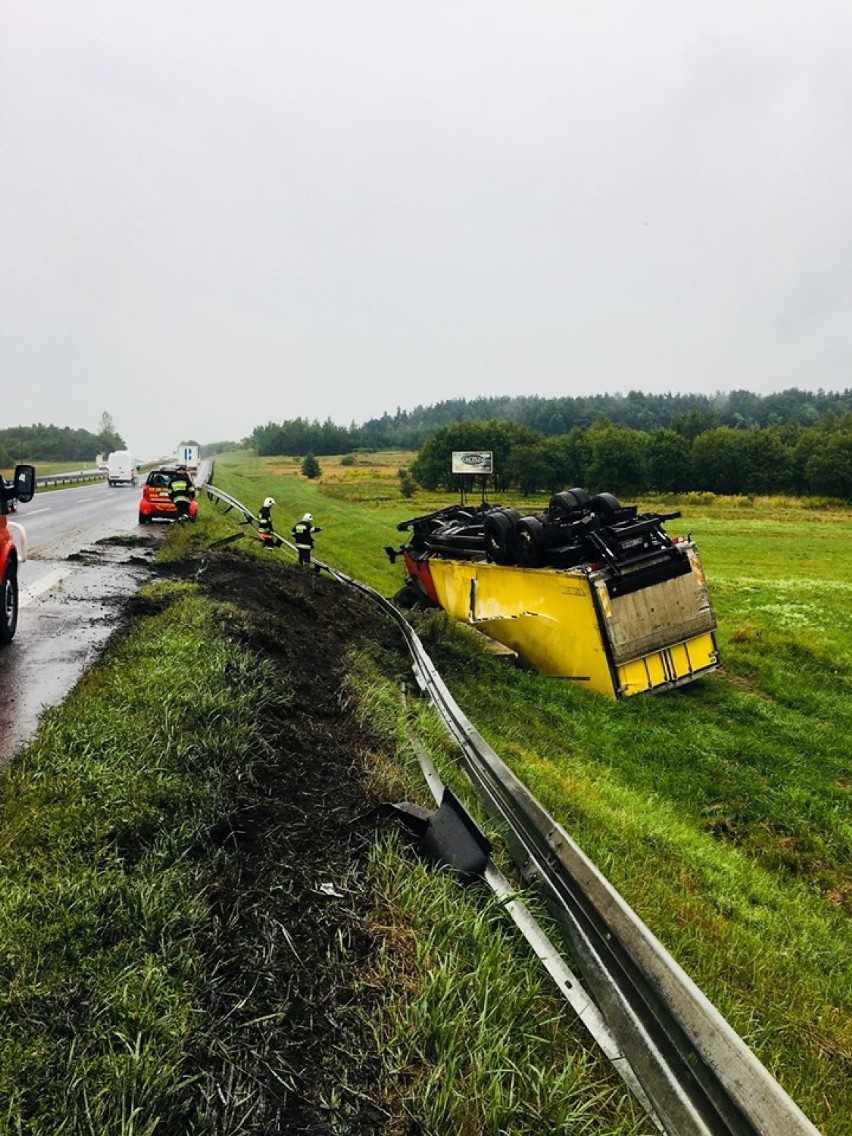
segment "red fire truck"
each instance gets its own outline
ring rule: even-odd
[[[14,512],[16,502],[26,503],[32,499],[35,488],[35,468],[30,465],[17,465],[11,482],[0,477],[0,645],[9,644],[15,633],[18,616],[18,588],[17,569],[19,560],[26,559],[26,539],[23,526],[7,518]]]

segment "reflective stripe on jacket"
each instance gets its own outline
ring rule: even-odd
[[[295,539],[295,544],[297,548],[304,548],[308,549],[312,548],[314,543],[312,535],[313,531],[317,531],[310,522],[300,521],[293,526],[291,531]]]
[[[169,491],[170,496],[173,502],[178,500],[187,501],[191,501],[192,497],[189,483],[184,479],[174,479],[171,484]]]

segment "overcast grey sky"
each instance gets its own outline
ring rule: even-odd
[[[105,409],[141,457],[169,450],[182,438],[241,438],[259,423],[301,416],[347,422],[458,396],[650,391],[842,389],[852,385],[852,7],[847,0],[600,0],[582,4],[569,0],[0,0],[0,257],[2,426],[42,421],[93,429]]]

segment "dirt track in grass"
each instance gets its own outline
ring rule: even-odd
[[[344,658],[352,648],[368,647],[392,669],[408,670],[398,629],[364,598],[328,577],[276,560],[263,561],[224,550],[200,561],[171,566],[165,571],[194,578],[222,608],[225,631],[273,663],[282,705],[265,726],[270,748],[251,782],[235,789],[233,811],[218,822],[210,833],[212,846],[228,854],[212,895],[208,959],[214,980],[209,991],[211,1013],[220,1017],[228,1000],[227,1036],[197,1057],[200,1066],[225,1068],[234,1055],[248,1065],[246,1083],[254,1086],[252,1122],[245,1130],[266,1134],[416,1133],[416,1129],[382,1109],[378,1087],[379,1057],[365,1020],[372,998],[359,978],[373,946],[366,922],[372,900],[364,890],[364,862],[375,831],[370,823],[350,823],[377,804],[365,785],[365,756],[375,744],[343,692]]]

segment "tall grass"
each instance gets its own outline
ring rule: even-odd
[[[0,801],[0,1103],[0,1132],[130,1134],[187,1131],[194,1100],[212,1071],[198,1062],[216,1022],[210,1018],[210,1000],[199,996],[209,979],[202,943],[209,916],[207,869],[198,852],[208,827],[233,805],[235,767],[246,777],[265,745],[257,710],[271,696],[254,687],[265,666],[216,633],[209,606],[190,586],[152,588],[148,602],[164,610],[84,677],[65,704],[47,715],[38,737],[4,773]],[[251,683],[224,683],[225,674],[251,676]]]
[[[378,1046],[385,1056],[386,1094],[395,1111],[414,1120],[421,1131],[440,1136],[535,1136],[540,1133],[622,1136],[648,1136],[655,1129],[624,1089],[548,979],[495,898],[484,886],[463,886],[449,873],[426,869],[395,834],[380,836],[371,853],[373,887],[370,914],[378,946],[361,980],[366,994],[379,1000],[383,1011],[372,1018]],[[349,656],[347,683],[361,714],[382,741],[379,752],[370,756],[371,779],[383,799],[415,798],[428,805],[428,795],[407,738],[413,715],[418,733],[444,767],[448,782],[463,793],[464,781],[446,760],[452,751],[435,715],[423,706],[402,704],[398,688],[367,653]],[[480,818],[495,842],[495,858],[505,860],[498,835]]]
[[[429,873],[390,838],[377,843],[372,860],[377,889],[374,924],[395,927],[394,937],[385,939],[364,982],[386,991],[386,1012],[376,1019],[377,1039],[385,1055],[386,1071],[401,1099],[402,1109],[429,1133],[465,1136],[537,1136],[542,1132],[561,1134],[650,1133],[653,1129],[594,1052],[584,1048],[571,1012],[557,1001],[494,897],[462,891],[456,879]]]
[[[852,724],[852,576],[848,551],[850,510],[825,501],[688,499],[679,503],[684,519],[668,524],[669,531],[691,531],[699,544],[719,622],[724,672],[679,691],[614,703],[530,673],[506,670],[438,620],[422,627],[457,697],[474,722],[601,867],[827,1135],[852,1133],[852,940],[849,917],[852,906],[849,737]],[[421,493],[412,501],[393,494],[395,470],[377,467],[351,485],[342,509],[339,481],[331,463],[320,484],[293,476],[277,479],[269,468],[265,483],[284,509],[298,506],[332,518],[318,553],[389,594],[399,585],[400,573],[383,562],[381,548],[398,542],[397,521],[439,507],[447,499]],[[231,490],[239,497],[243,474],[238,459],[219,467]],[[446,765],[449,756],[434,738],[436,752]]]
[[[295,865],[276,856],[274,842],[255,851],[252,879],[235,868],[230,848],[211,835],[231,818],[269,807],[269,770],[287,758],[270,747],[269,718],[291,714],[294,676],[245,644],[247,626],[268,627],[269,612],[245,612],[238,601],[204,596],[194,579],[149,587],[142,597],[146,617],[89,672],[62,706],[48,713],[38,736],[0,779],[0,1132],[52,1136],[169,1136],[173,1133],[246,1135],[283,1129],[279,1102],[306,1091],[286,1058],[294,1025],[290,1004],[305,968],[278,900],[291,894]],[[354,973],[352,958],[363,957],[339,930],[327,944],[321,972],[359,998],[356,1005],[335,1007],[326,988],[319,989],[310,1015],[334,1022],[333,1042],[317,1071],[319,1132],[366,1136],[351,1116],[367,1037],[374,1039],[371,1061],[383,1054],[383,1073],[369,1096],[384,1136],[396,1132],[525,1134],[543,1131],[623,1136],[650,1132],[620,1084],[592,1051],[493,901],[419,865],[409,849],[382,835],[365,864],[354,860],[339,882],[365,916],[362,931],[376,946],[365,967]],[[352,753],[352,775],[368,760],[377,792],[410,797],[420,788],[404,752],[396,659],[353,659],[342,703],[357,707],[373,741],[369,753]],[[199,524],[172,531],[189,556],[221,533],[219,518],[207,509]]]
[[[420,628],[460,702],[486,736],[597,862],[827,1136],[849,1136],[852,1116],[849,759],[850,647],[848,513],[827,509],[818,514],[757,500],[747,508],[716,501],[687,504],[684,523],[698,539],[718,614],[726,672],[667,696],[614,703],[494,662],[445,619],[428,618]],[[149,617],[80,682],[71,699],[47,715],[40,736],[5,774],[0,789],[0,1132],[81,1133],[256,1132],[269,1122],[258,1086],[287,1073],[277,1061],[276,1032],[254,1018],[283,1022],[281,1007],[253,1012],[250,986],[233,985],[243,961],[229,942],[246,919],[258,930],[251,957],[267,990],[275,985],[274,959],[293,950],[259,888],[246,895],[235,885],[211,929],[211,874],[227,873],[227,856],[205,834],[249,794],[269,751],[264,718],[288,699],[269,661],[240,644],[238,607],[211,603],[191,582],[156,586],[147,596]],[[381,1088],[387,1135],[416,1126],[431,1134],[581,1132],[622,1136],[649,1129],[606,1068],[595,1058],[490,898],[422,869],[394,837],[381,837],[359,877],[376,952],[357,980],[370,1029],[387,1056]],[[295,461],[217,458],[217,481],[254,509],[271,492],[279,532],[308,508],[324,526],[316,554],[391,594],[400,578],[380,550],[400,540],[396,522],[442,504],[439,497],[401,498],[395,475],[404,455],[339,469],[326,460],[319,484],[299,477]],[[347,695],[372,727],[370,762],[377,795],[394,800],[423,792],[406,745],[395,668],[363,655],[350,660]],[[241,532],[240,547],[285,565],[288,557],[263,549],[249,529],[203,500],[200,521],[170,533],[169,556],[198,558],[210,541]],[[419,732],[447,782],[467,796],[450,744],[426,707],[411,707]],[[346,1131],[341,1088],[327,1088],[328,1122]],[[328,948],[345,965],[345,943]]]

